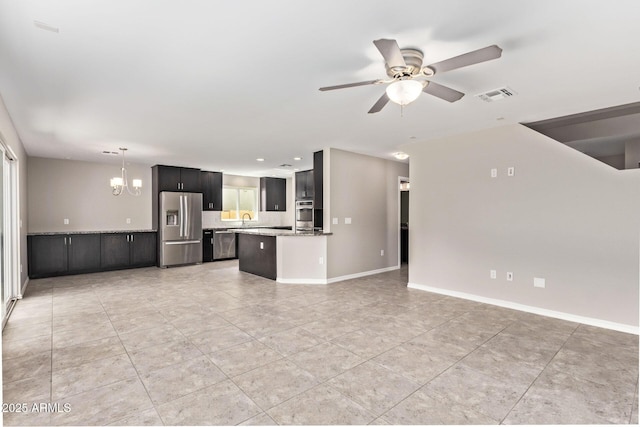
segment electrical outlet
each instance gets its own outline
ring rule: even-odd
[[[506,276],[507,281],[513,281],[513,272],[508,272],[507,271]]]
[[[126,224],[131,224],[131,218],[126,218]]]
[[[496,279],[497,277],[497,271],[495,270],[490,270],[490,278],[492,279]]]
[[[70,224],[69,223],[69,219],[68,218],[64,218],[63,220],[63,224],[66,225]]]
[[[384,250],[381,250],[380,253],[381,256],[384,256]]]
[[[335,216],[332,220],[332,224],[335,225],[337,225],[339,223],[339,219],[336,217]]]
[[[319,264],[322,265],[324,264],[324,259],[323,257],[319,257]]]
[[[542,278],[534,277],[534,284],[533,282],[534,287],[541,288],[545,288],[546,284],[546,282],[544,278]]]
[[[345,217],[344,222],[346,224],[350,224],[352,223],[352,219],[349,217]]]
[[[497,169],[496,168],[492,168],[490,171],[490,174],[491,178],[496,178],[498,173]]]

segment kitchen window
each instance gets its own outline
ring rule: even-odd
[[[225,186],[223,189],[223,205],[221,215],[221,220],[226,221],[238,221],[242,220],[244,215],[245,220],[257,220],[258,204],[258,197],[259,193],[257,188],[251,187],[237,187]],[[246,214],[250,216],[250,218]]]

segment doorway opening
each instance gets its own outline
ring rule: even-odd
[[[408,178],[401,178],[399,187],[400,191],[400,264],[408,264],[409,258],[409,192],[410,184]]]

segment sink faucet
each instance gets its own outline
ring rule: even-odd
[[[246,225],[245,224],[245,216],[246,214],[249,218],[250,221],[252,219],[250,214],[248,213],[244,213],[242,216],[242,226]]]

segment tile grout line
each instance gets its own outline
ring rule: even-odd
[[[571,338],[580,325],[581,324],[577,324],[573,330],[554,354],[549,360],[542,370],[539,373],[531,382],[527,388],[522,394],[519,399],[518,399],[507,413],[500,422],[502,425],[509,416],[535,383],[540,377],[562,349],[570,338]]]
[[[96,295],[109,321],[117,336],[121,346],[122,346],[130,362],[136,373],[136,375],[147,395],[152,406],[158,417],[164,425],[167,425],[165,421],[157,410],[156,406],[152,399],[146,386],[140,375],[140,372],[131,358],[128,350],[122,341],[120,334],[113,324],[111,317],[108,311],[105,307],[102,299],[98,293]],[[124,419],[131,415],[128,415],[120,419]],[[118,420],[112,421],[117,422]]]

